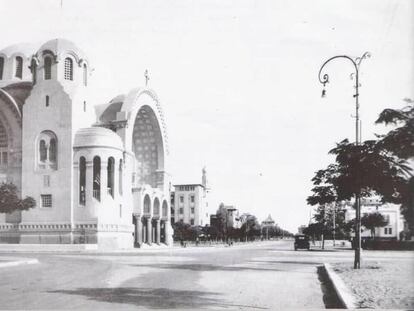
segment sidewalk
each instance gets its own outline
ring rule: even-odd
[[[27,264],[36,264],[40,262],[37,259],[25,258],[4,257],[3,257],[0,257],[0,269],[3,268],[17,266]]]

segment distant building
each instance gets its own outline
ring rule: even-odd
[[[202,184],[180,184],[174,185],[174,191],[171,196],[171,204],[172,210],[171,217],[174,222],[183,222],[192,225],[204,226],[209,224],[210,218],[208,211],[208,194],[206,170],[203,167],[202,174]]]
[[[400,232],[404,230],[404,226],[402,217],[400,214],[400,206],[395,204],[387,203],[383,203],[377,198],[368,198],[364,199],[361,199],[361,217],[367,214],[377,212],[383,215],[388,222],[386,226],[375,229],[375,237],[380,238],[399,239]],[[349,203],[345,205],[346,212],[345,215],[345,220],[349,221],[355,218],[355,210],[352,205]],[[370,230],[364,230],[362,229],[361,237],[370,237],[371,234]]]
[[[262,228],[268,227],[272,227],[275,226],[275,222],[272,218],[270,214],[269,215],[264,221],[263,220],[261,224]]]

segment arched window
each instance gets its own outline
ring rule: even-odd
[[[150,212],[150,203],[151,205],[150,199],[148,195],[147,194],[144,198],[144,212],[145,214],[149,214]]]
[[[16,63],[15,72],[15,77],[19,78],[21,79],[23,75],[23,58],[19,56],[18,55],[15,59]]]
[[[100,195],[100,182],[101,166],[101,162],[100,157],[96,156],[95,156],[93,160],[93,197],[99,201],[100,201],[101,196]]]
[[[4,167],[8,165],[8,138],[6,130],[0,120],[0,167]]]
[[[51,57],[45,57],[44,60],[44,79],[46,80],[50,80],[51,78],[51,71],[52,61]]]
[[[33,84],[35,84],[37,79],[37,64],[35,60],[33,58],[31,62],[31,67],[30,67],[32,74],[33,80]]]
[[[163,217],[167,217],[168,207],[168,205],[166,201],[163,201],[162,210],[162,215]]]
[[[160,213],[160,203],[158,198],[157,197],[154,201],[153,211],[154,215],[157,215],[157,217]]]
[[[4,79],[3,78],[4,64],[4,58],[2,57],[0,57],[0,80]]]
[[[71,58],[67,57],[65,60],[64,65],[65,66],[64,71],[64,79],[67,80],[73,80],[73,60]]]
[[[87,77],[88,73],[86,64],[84,64],[83,67],[83,80],[84,86],[87,86]]]
[[[39,135],[38,142],[38,153],[37,157],[38,161],[38,169],[50,169],[57,170],[57,154],[58,150],[57,145],[57,140],[56,136],[53,132],[49,131],[44,131]]]
[[[86,188],[85,190],[86,184],[86,162],[85,157],[80,157],[79,162],[79,204],[81,205],[85,205],[86,201]]]
[[[122,158],[119,163],[119,180],[118,184],[119,188],[119,194],[122,195],[123,193],[123,182],[122,184],[123,175],[122,177],[123,172],[122,168],[123,164]]]
[[[107,188],[108,194],[114,197],[114,176],[115,162],[113,157],[109,157],[111,158],[108,158],[107,171]]]

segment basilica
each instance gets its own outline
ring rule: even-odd
[[[167,137],[165,122],[161,105],[155,92],[147,87],[132,89],[129,93],[117,95],[107,103],[96,106],[88,86],[91,73],[88,57],[73,43],[64,39],[53,39],[39,46],[18,44],[0,50],[0,182],[11,182],[17,186],[22,197],[29,196],[35,198],[36,206],[28,211],[0,214],[0,243],[45,244],[75,244],[94,245],[103,249],[124,249],[154,244],[171,246],[172,240]]]

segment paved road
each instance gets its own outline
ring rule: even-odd
[[[71,309],[88,308],[110,309],[163,308],[260,309],[313,308],[338,307],[318,268],[323,261],[352,261],[352,254],[348,252],[293,251],[291,241],[279,241],[228,247],[188,248],[152,250],[143,250],[132,253],[91,253],[73,254],[67,253],[41,254],[37,253],[13,254],[11,256],[38,259],[39,264],[5,268],[0,268],[0,309]],[[12,254],[1,253],[1,258]]]

